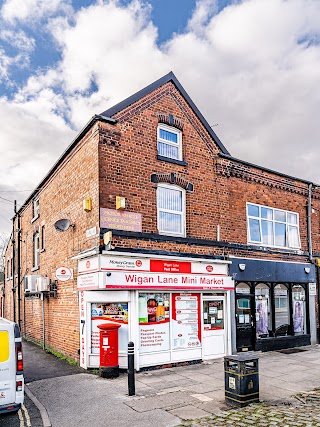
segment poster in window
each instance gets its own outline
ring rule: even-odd
[[[200,328],[201,321],[200,312],[201,314],[200,305],[200,295],[191,293],[189,294],[172,294],[172,349],[196,348],[201,346],[201,326]]]
[[[170,348],[170,307],[169,298],[170,294],[166,293],[139,293],[138,303],[139,319],[140,351],[140,353],[146,353],[158,351],[168,351]]]
[[[303,301],[294,301],[294,333],[302,333],[304,328],[304,323],[303,319],[304,315],[303,310]]]
[[[128,302],[118,302],[116,303],[91,303],[91,354],[99,354],[100,350],[99,343],[100,345],[100,331],[98,325],[111,322],[120,324],[121,326],[119,329],[119,351],[127,352],[128,336]]]
[[[267,335],[268,333],[268,301],[265,297],[261,299],[257,299],[256,302],[256,319],[257,319],[256,323],[257,335]]]

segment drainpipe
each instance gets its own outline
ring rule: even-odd
[[[311,214],[312,210],[311,206],[312,190],[312,183],[310,183],[309,186],[308,194],[307,213],[307,224],[308,244],[309,260],[311,263],[313,259],[312,250],[312,242],[311,223]]]
[[[18,296],[18,324],[21,331],[21,218],[19,212],[17,215],[17,276]]]
[[[14,212],[15,214],[12,220],[13,221],[12,238],[12,272],[11,270],[12,278],[12,282],[13,302],[13,321],[16,322],[16,297],[15,278],[15,227],[16,211],[17,213],[16,206],[16,199],[14,202]]]

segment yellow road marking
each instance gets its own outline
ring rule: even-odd
[[[27,409],[24,404],[22,404],[22,408],[24,412],[25,417],[27,425],[27,427],[31,427],[31,422],[29,414]]]
[[[23,415],[21,409],[19,409],[18,414],[20,422],[20,427],[25,427]]]

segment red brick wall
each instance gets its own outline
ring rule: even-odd
[[[21,247],[21,278],[30,274],[39,274],[54,280],[56,268],[67,267],[74,270],[74,280],[58,281],[58,298],[46,298],[44,302],[45,311],[46,339],[46,345],[74,359],[78,359],[79,337],[78,294],[76,286],[77,261],[72,259],[77,253],[99,245],[99,237],[86,239],[86,230],[96,226],[98,231],[99,223],[99,214],[97,126],[95,125],[73,152],[64,161],[58,168],[39,193],[40,205],[40,217],[32,222],[33,211],[31,201],[21,213],[22,242]],[[22,331],[26,337],[36,342],[42,342],[42,304],[40,299],[36,297],[23,298],[21,307]],[[33,272],[33,232],[40,229],[45,224],[45,250],[40,252],[40,268]],[[68,218],[75,227],[63,232],[55,231],[54,224],[60,218]],[[9,281],[6,285],[6,299],[7,317],[13,319],[11,286]],[[86,196],[92,198],[93,209],[90,213],[83,210],[83,200]],[[21,285],[23,297],[23,282]],[[7,256],[11,256],[8,250]]]
[[[47,276],[53,280],[57,268],[63,266],[74,269],[75,279],[58,283],[58,299],[45,299],[46,345],[74,359],[78,359],[79,334],[78,294],[76,290],[76,275],[77,261],[71,258],[82,251],[99,245],[99,238],[86,239],[86,230],[99,224],[99,206],[115,210],[115,196],[126,197],[127,211],[142,213],[142,232],[157,234],[156,184],[152,183],[150,178],[153,173],[174,173],[194,185],[194,192],[186,195],[187,213],[187,238],[212,240],[208,245],[180,243],[167,240],[160,241],[134,238],[114,237],[114,248],[134,248],[204,255],[232,255],[258,258],[299,261],[306,261],[307,257],[298,254],[254,251],[250,251],[241,246],[234,248],[214,245],[219,224],[221,240],[245,245],[247,240],[246,201],[299,212],[302,251],[308,251],[306,209],[308,193],[308,184],[227,159],[219,157],[219,151],[206,130],[172,83],[167,83],[136,103],[117,114],[118,123],[113,125],[100,122],[96,124],[56,170],[40,192],[40,217],[32,223],[32,203],[28,204],[21,214],[22,235],[21,276],[33,273]],[[157,136],[158,114],[171,114],[183,123],[183,158],[187,167],[157,160]],[[22,300],[22,323],[24,335],[35,341],[42,342],[41,301],[35,297]],[[40,269],[32,272],[32,238],[34,231],[43,225],[46,230],[46,248],[40,255]],[[314,247],[320,252],[318,213],[320,209],[319,194],[312,200],[316,210],[311,222],[315,228]],[[57,232],[52,225],[60,218],[68,218],[76,226],[63,233]],[[13,318],[11,282],[6,282],[6,305],[9,317]],[[82,202],[85,197],[93,198],[93,211],[88,213],[83,211]],[[6,256],[10,258],[10,247]]]
[[[157,226],[156,193],[157,185],[151,182],[150,177],[153,173],[174,173],[184,178],[194,185],[194,192],[186,195],[187,213],[186,217],[187,237],[213,240],[217,239],[217,227],[220,226],[220,238],[227,242],[247,244],[246,201],[292,211],[299,213],[302,251],[308,251],[306,206],[308,194],[308,184],[218,156],[218,147],[214,145],[206,130],[173,85],[169,83],[114,116],[120,121],[116,126],[101,124],[100,141],[100,202],[102,207],[115,209],[115,195],[126,197],[127,210],[143,214],[142,231],[149,233],[158,233]],[[158,114],[171,114],[176,117],[184,124],[183,133],[183,160],[188,163],[186,167],[163,161],[157,160],[157,138]],[[121,238],[115,238],[116,246],[125,247],[168,250],[168,251],[223,255],[231,254],[235,255],[305,261],[305,257],[257,252],[211,247],[201,247],[165,242],[143,241]]]

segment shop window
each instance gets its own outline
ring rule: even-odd
[[[138,304],[139,321],[140,341],[140,353],[146,353],[162,351],[168,351],[170,348],[170,293],[139,293]]]
[[[299,229],[299,217],[297,213],[292,212],[249,203],[247,205],[248,243],[259,244],[274,247],[295,248],[297,249],[301,247]]]
[[[248,284],[244,283],[239,283],[236,287],[236,293],[243,294],[249,294],[251,293],[250,286]]]
[[[40,262],[40,248],[39,243],[40,245],[40,239],[39,232],[35,232],[33,236],[33,268],[35,269],[39,268]]]
[[[275,335],[287,335],[289,331],[288,331],[290,323],[289,299],[289,294],[287,286],[281,284],[277,284],[274,288],[274,299],[275,321]]]
[[[111,303],[91,303],[91,354],[99,354],[100,350],[100,335],[98,325],[111,322],[118,323],[121,325],[118,332],[119,336],[119,352],[127,353],[128,337],[128,316],[129,312],[128,307],[128,302],[113,302]]]
[[[185,236],[185,190],[176,186],[164,184],[159,184],[157,191],[157,207],[158,229],[159,233],[162,234],[177,236]]]
[[[205,330],[224,330],[224,302],[221,298],[219,301],[211,301],[203,300],[203,322]]]
[[[264,284],[260,284],[255,287],[255,300],[256,330],[256,334],[257,338],[264,338],[269,336],[269,332],[272,328],[271,321],[270,294],[270,290],[268,285]]]
[[[306,311],[305,290],[301,285],[294,285],[292,288],[292,306],[293,314],[292,312],[293,318],[293,329],[294,335],[300,335],[306,333],[306,314],[305,316]]]
[[[168,126],[161,124],[159,124],[157,132],[158,155],[165,158],[177,160],[182,160],[182,133],[178,129]]]

